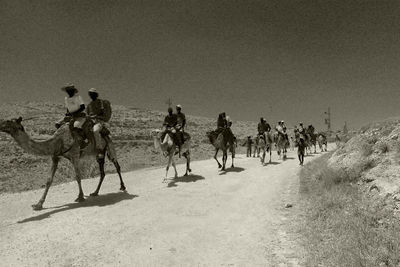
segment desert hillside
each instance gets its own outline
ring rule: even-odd
[[[115,142],[120,163],[123,171],[129,171],[140,168],[164,165],[165,159],[154,148],[152,139],[149,130],[161,127],[165,114],[161,112],[113,105],[113,116],[110,123],[111,127],[112,137]],[[50,163],[48,158],[29,155],[19,148],[11,137],[0,132],[0,192],[14,192],[38,188],[44,185],[49,174]],[[49,138],[55,131],[54,123],[61,118],[65,112],[62,104],[30,102],[22,102],[20,103],[4,104],[0,105],[0,116],[4,119],[15,118],[19,116],[30,119],[22,122],[26,131],[35,139],[39,140]],[[196,160],[210,158],[213,154],[213,149],[206,138],[206,131],[216,128],[216,119],[192,116],[188,115],[187,131],[192,135],[193,140],[192,159]],[[233,130],[239,139],[244,139],[247,135],[255,133],[257,122],[248,122],[234,121]],[[73,180],[73,173],[68,162],[64,160],[60,166],[53,183],[59,183]],[[113,166],[107,163],[106,172],[114,172]],[[244,152],[240,146],[238,153]],[[96,169],[93,174],[97,173]]]
[[[373,194],[377,194],[387,199],[394,200],[400,208],[400,119],[394,119],[381,122],[373,123],[362,128],[359,133],[338,148],[329,160],[329,166],[334,169],[344,174],[349,180],[356,181],[360,185],[364,186],[366,191]]]
[[[394,119],[381,122],[373,123],[364,127],[346,142],[342,142],[335,151],[324,155],[306,165],[300,173],[300,190],[302,197],[302,210],[303,217],[299,229],[302,233],[304,246],[306,248],[305,266],[400,266],[400,223],[400,120]]]

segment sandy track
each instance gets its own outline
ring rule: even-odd
[[[290,232],[288,225],[293,222],[293,217],[297,210],[298,189],[299,183],[297,175],[300,168],[294,152],[289,152],[287,161],[283,162],[277,160],[277,156],[273,154],[274,163],[262,167],[258,159],[237,156],[236,168],[219,173],[213,160],[194,162],[192,166],[194,175],[173,180],[168,184],[161,184],[165,169],[147,169],[123,174],[129,193],[118,192],[119,185],[118,178],[114,175],[107,176],[98,198],[89,197],[86,202],[81,204],[72,202],[77,196],[77,183],[70,183],[52,187],[44,205],[45,209],[39,212],[32,211],[30,205],[37,202],[43,190],[25,192],[16,194],[0,195],[0,261],[2,266],[111,266],[195,266],[199,265],[226,266],[294,266],[298,264],[299,250],[295,241],[296,235]],[[97,178],[83,181],[84,192],[88,194],[95,189]],[[295,203],[292,209],[285,209],[285,203]],[[183,174],[185,166],[178,166],[179,173]],[[306,157],[306,162],[316,157]]]

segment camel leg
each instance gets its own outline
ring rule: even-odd
[[[269,151],[270,157],[269,163],[273,162],[272,161],[272,150],[270,147]]]
[[[81,202],[85,201],[84,195],[81,183],[82,177],[81,171],[80,170],[79,159],[76,159],[72,161],[74,167],[76,178],[77,184],[78,182],[79,193],[77,199],[75,199],[75,202]]]
[[[56,172],[58,166],[59,158],[57,157],[52,157],[52,163],[50,175],[46,183],[46,187],[44,192],[41,198],[38,202],[37,204],[32,205],[33,210],[41,210],[46,197],[50,187],[53,181],[54,176]]]
[[[220,170],[225,171],[225,169],[227,158],[227,151],[223,151],[223,156],[222,160],[223,162],[222,169]]]
[[[186,152],[183,154],[187,161],[186,164],[186,171],[185,176],[189,176],[187,175],[191,172],[190,165],[190,153],[188,152]]]
[[[100,179],[97,187],[95,191],[96,192],[91,193],[90,196],[98,196],[99,191],[101,187],[103,181],[105,177],[105,173],[104,169],[105,159],[103,158],[99,158],[98,161],[100,172]]]
[[[172,165],[174,169],[175,173],[175,176],[173,177],[178,178],[178,172],[177,174],[176,164],[174,159],[172,156]]]
[[[125,185],[123,181],[121,172],[121,168],[118,161],[116,159],[112,161],[117,171],[120,181],[120,189],[121,191],[125,191],[126,189]]]
[[[216,160],[218,164],[218,168],[221,168],[222,166],[218,160],[217,157],[219,150],[220,149],[216,149],[216,150],[214,157],[215,161]]]
[[[174,153],[171,153],[168,158],[168,163],[166,169],[166,173],[165,177],[163,181],[163,183],[166,182],[168,175],[168,171],[171,164],[173,155],[172,154]]]
[[[234,168],[234,154],[232,151],[232,163],[231,168]]]

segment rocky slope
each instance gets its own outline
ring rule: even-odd
[[[352,138],[347,142],[339,147],[329,160],[329,166],[338,171],[343,172],[343,176],[363,186],[368,193],[380,196],[395,203],[396,208],[400,207],[400,119],[393,119],[382,122],[374,123],[364,127]]]

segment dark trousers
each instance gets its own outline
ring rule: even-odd
[[[248,146],[247,149],[247,157],[251,157],[252,153],[252,149],[251,146]]]

